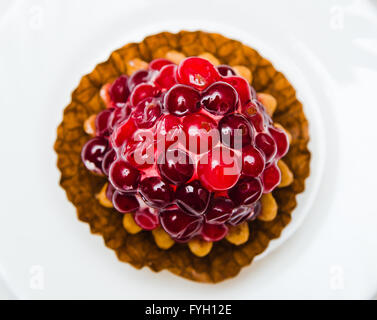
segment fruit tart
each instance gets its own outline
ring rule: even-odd
[[[83,77],[78,87],[72,94],[72,103],[65,109],[63,121],[59,127],[55,148],[61,173],[61,185],[77,209],[79,220],[89,223],[92,232],[102,235],[107,246],[115,251],[119,259],[139,268],[147,266],[156,271],[167,269],[176,274],[195,281],[216,283],[236,275],[268,246],[270,240],[279,237],[282,230],[290,221],[292,212],[296,205],[295,195],[304,190],[305,180],[309,176],[308,125],[301,103],[296,98],[295,91],[283,74],[275,70],[271,63],[252,49],[237,41],[212,33],[183,31],[176,34],[166,32],[147,37],[142,43],[131,43],[112,53],[108,61],[98,65],[93,72]]]

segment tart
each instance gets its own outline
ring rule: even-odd
[[[270,240],[278,237],[291,218],[291,214],[296,205],[296,195],[304,190],[310,162],[308,123],[294,89],[282,73],[275,70],[271,63],[252,49],[237,41],[212,33],[183,31],[176,34],[166,32],[150,36],[140,43],[131,43],[113,52],[107,61],[98,65],[91,73],[83,77],[78,87],[72,94],[72,102],[66,107],[55,145],[61,177],[60,184],[66,191],[69,200],[76,206],[79,220],[89,223],[92,232],[103,236],[106,245],[115,251],[119,259],[138,268],[146,266],[155,271],[166,269],[178,275],[195,281],[216,283],[235,276],[259,254],[266,249]]]

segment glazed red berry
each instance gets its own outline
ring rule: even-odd
[[[232,226],[236,226],[246,221],[251,219],[254,215],[254,206],[248,206],[242,205],[234,209],[230,218],[226,223]]]
[[[265,165],[264,155],[261,152],[251,145],[243,148],[242,153],[242,173],[245,175],[253,177],[257,177],[263,172]]]
[[[264,171],[262,176],[262,180],[264,189],[263,193],[268,193],[272,191],[276,186],[278,186],[281,180],[281,173],[277,165],[278,164],[273,163],[267,167]]]
[[[109,171],[110,167],[114,161],[115,161],[117,156],[116,157],[116,152],[114,149],[110,149],[105,155],[102,162],[102,170],[104,174],[108,176],[109,175]]]
[[[249,84],[244,78],[236,76],[231,76],[233,77],[224,77],[223,80],[224,81],[231,85],[235,88],[239,95],[241,105],[243,105],[249,102],[252,98]]]
[[[197,112],[200,108],[200,93],[195,89],[187,85],[177,84],[169,90],[165,97],[165,106],[168,111],[172,114],[176,116],[181,117],[190,113]]]
[[[208,207],[210,199],[210,192],[205,188],[201,184],[197,179],[186,184],[182,185],[177,188],[175,196],[177,205],[183,210],[190,214],[201,215],[205,213]]]
[[[147,98],[155,97],[159,95],[160,92],[158,88],[157,88],[153,85],[146,83],[142,83],[135,87],[132,93],[131,92],[130,101],[132,106],[136,106],[142,101]]]
[[[110,181],[114,187],[123,192],[132,191],[136,191],[140,178],[140,172],[122,159],[119,159],[112,164],[109,171],[109,177]]]
[[[199,90],[203,90],[211,84],[216,81],[220,80],[220,75],[215,67],[207,60],[202,58],[196,57],[187,58],[180,63],[177,70],[177,78],[178,82],[184,84],[189,85]]]
[[[217,147],[206,154],[204,154],[199,160],[197,168],[197,173],[202,185],[211,191],[224,191],[230,189],[238,182],[240,175],[240,160],[236,154],[231,150],[224,147]]]
[[[216,115],[224,115],[228,113],[234,112],[237,107],[238,103],[238,94],[234,88],[230,85],[225,82],[215,82],[206,89],[203,93],[201,101],[201,105],[209,112]]]
[[[134,214],[134,219],[137,225],[143,229],[146,230],[152,230],[156,229],[159,225],[159,218],[157,213],[153,210],[149,208],[138,209]]]
[[[216,67],[221,76],[225,77],[234,76],[237,74],[235,72],[230,66],[226,65],[220,65]]]
[[[254,136],[253,129],[249,122],[243,115],[235,113],[225,116],[220,120],[219,125],[219,129],[222,143],[227,146],[233,148],[240,149],[245,146],[251,145]]]
[[[132,212],[138,209],[139,207],[139,203],[135,195],[131,194],[125,194],[118,191],[115,191],[112,199],[114,207],[116,210],[122,213]]]
[[[157,208],[161,208],[165,207],[171,203],[173,199],[173,194],[174,194],[173,190],[170,185],[165,182],[159,177],[147,177],[140,182],[139,187],[139,191],[141,195],[144,200],[149,206]]]
[[[167,149],[166,153],[162,154],[158,160],[158,168],[160,173],[162,177],[166,179],[171,183],[177,185],[184,183],[190,179],[193,176],[194,172],[193,160],[191,158],[187,153],[179,149]]]
[[[164,66],[156,77],[154,81],[155,85],[163,91],[167,91],[168,90],[177,83],[176,77],[175,77],[177,66],[172,64]]]
[[[153,141],[153,135],[150,131],[146,130],[137,130],[130,141],[125,145],[122,151],[122,155],[125,160],[130,164],[136,168],[140,170],[145,169],[150,167],[154,164],[155,160],[155,155],[156,145]]]
[[[132,91],[133,91],[136,86],[142,83],[145,83],[149,81],[151,77],[151,72],[147,70],[138,70],[129,78],[128,82],[128,86],[131,92]]]
[[[258,200],[262,197],[263,187],[261,181],[257,178],[248,177],[244,177],[232,188],[228,192],[229,197],[238,205],[248,205],[252,204]]]
[[[201,235],[204,241],[211,241],[213,242],[215,241],[219,241],[222,239],[226,236],[228,232],[228,228],[226,225],[222,224],[211,224],[208,223],[204,224],[201,231]]]
[[[172,61],[163,58],[159,58],[154,60],[149,63],[149,68],[152,70],[160,71],[164,66],[169,65],[174,65]]]
[[[228,198],[222,197],[217,197],[212,200],[209,208],[206,214],[206,221],[207,223],[216,224],[222,224],[227,222],[232,215],[233,210],[235,206],[232,200]]]
[[[186,142],[186,149],[192,152],[197,154],[205,152],[212,149],[212,146],[214,146],[218,143],[219,139],[219,134],[217,130],[217,126],[215,121],[206,115],[197,113],[192,115],[186,116],[183,122],[183,130],[185,134]]]
[[[95,123],[96,129],[96,135],[101,136],[108,137],[112,132],[109,122],[114,111],[114,109],[113,108],[109,108],[104,110],[97,114]]]
[[[112,201],[113,197],[114,194],[116,190],[112,184],[110,183],[108,183],[106,190],[106,196],[108,200]]]
[[[124,75],[122,75],[113,82],[109,89],[109,94],[111,99],[115,104],[120,103],[125,103],[127,100],[129,96],[130,92],[130,90],[128,86],[128,77]]]
[[[176,206],[172,206],[165,209],[160,210],[160,221],[161,225],[166,232],[174,239],[181,241],[187,241],[197,235],[201,228],[203,223],[203,218],[199,216],[190,215],[186,213]]]
[[[125,107],[116,107],[109,117],[108,122],[109,129],[112,133],[115,128],[126,120],[127,120],[129,116],[131,113],[131,108],[128,102],[123,106]]]
[[[289,147],[289,143],[287,134],[283,131],[279,129],[274,127],[270,127],[269,131],[276,143],[277,147],[277,156],[278,158],[282,158],[288,151]]]
[[[156,141],[162,144],[157,146],[163,150],[167,149],[170,145],[179,140],[180,138],[183,139],[182,135],[183,129],[180,118],[170,114],[163,115],[158,121],[155,136]]]
[[[84,146],[81,153],[82,160],[87,169],[95,174],[102,175],[102,165],[103,159],[108,149],[108,142],[106,138],[100,137],[95,137],[87,142]]]
[[[134,133],[137,129],[137,128],[133,119],[132,118],[128,118],[128,119],[121,123],[114,131],[112,135],[112,144],[116,147],[121,147],[131,139]]]
[[[265,156],[266,163],[269,163],[273,158],[276,154],[277,150],[277,148],[276,144],[274,140],[269,134],[264,133],[260,133],[256,136],[255,143],[257,148],[261,151],[262,151]]]
[[[131,115],[137,127],[143,129],[150,128],[154,126],[157,120],[161,116],[162,110],[162,104],[158,99],[154,98],[147,98],[140,102],[139,103],[134,110]]]

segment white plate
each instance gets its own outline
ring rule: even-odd
[[[374,91],[377,79],[377,4],[373,1],[305,1],[231,1],[165,1],[36,1],[13,1],[11,7],[0,15],[0,34],[2,46],[0,53],[2,114],[0,118],[2,182],[1,186],[0,265],[4,279],[15,295],[21,298],[157,298],[238,299],[273,298],[371,298],[377,290],[377,211],[373,201],[377,175],[373,162],[377,155],[375,121],[377,115]],[[177,31],[182,29],[215,31],[242,41],[257,49],[290,79],[303,103],[310,122],[312,171],[305,193],[299,197],[299,205],[294,213],[292,223],[285,229],[281,238],[272,242],[268,250],[236,278],[214,286],[190,282],[165,272],[156,275],[148,269],[136,270],[129,265],[118,262],[113,252],[105,247],[101,238],[90,234],[87,225],[77,221],[75,211],[58,185],[59,173],[55,165],[56,157],[52,149],[63,108],[69,103],[71,91],[76,87],[81,76],[91,71],[98,62],[104,61],[113,50],[131,41],[140,41],[144,36],[164,30]]]

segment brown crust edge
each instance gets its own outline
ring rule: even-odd
[[[57,130],[57,138],[54,148],[58,156],[57,165],[61,173],[60,185],[65,189],[68,199],[76,206],[78,217],[81,221],[89,223],[91,232],[103,236],[106,246],[114,250],[121,261],[130,263],[137,268],[147,266],[154,271],[168,270],[175,274],[195,281],[216,283],[237,275],[243,267],[249,265],[256,256],[265,250],[271,240],[279,237],[283,228],[291,221],[291,213],[296,206],[296,195],[304,191],[306,179],[309,175],[310,153],[307,146],[309,141],[308,122],[303,111],[302,104],[297,100],[295,90],[281,72],[277,71],[268,60],[264,59],[257,51],[239,42],[214,33],[182,31],[176,34],[165,32],[147,37],[140,43],[131,43],[113,52],[107,61],[98,65],[92,72],[82,78],[78,87],[73,91],[71,103],[65,108],[63,119]],[[122,215],[99,205],[94,195],[100,190],[105,180],[89,173],[82,164],[80,155],[82,147],[89,138],[83,130],[83,122],[92,114],[98,113],[105,106],[99,96],[99,91],[102,85],[113,80],[121,74],[127,73],[127,60],[138,58],[147,61],[163,56],[170,50],[180,51],[189,56],[198,55],[204,52],[212,53],[222,63],[232,65],[245,65],[253,72],[253,85],[257,91],[269,93],[277,99],[278,106],[273,119],[284,126],[292,135],[291,151],[283,158],[294,174],[294,183],[288,187],[275,190],[273,194],[278,203],[279,209],[277,217],[271,222],[257,221],[250,223],[250,237],[247,243],[240,246],[234,246],[224,240],[215,244],[210,254],[203,258],[198,258],[191,253],[186,245],[176,244],[169,250],[162,250],[157,247],[150,232],[144,232],[134,235],[128,234],[122,225]]]

